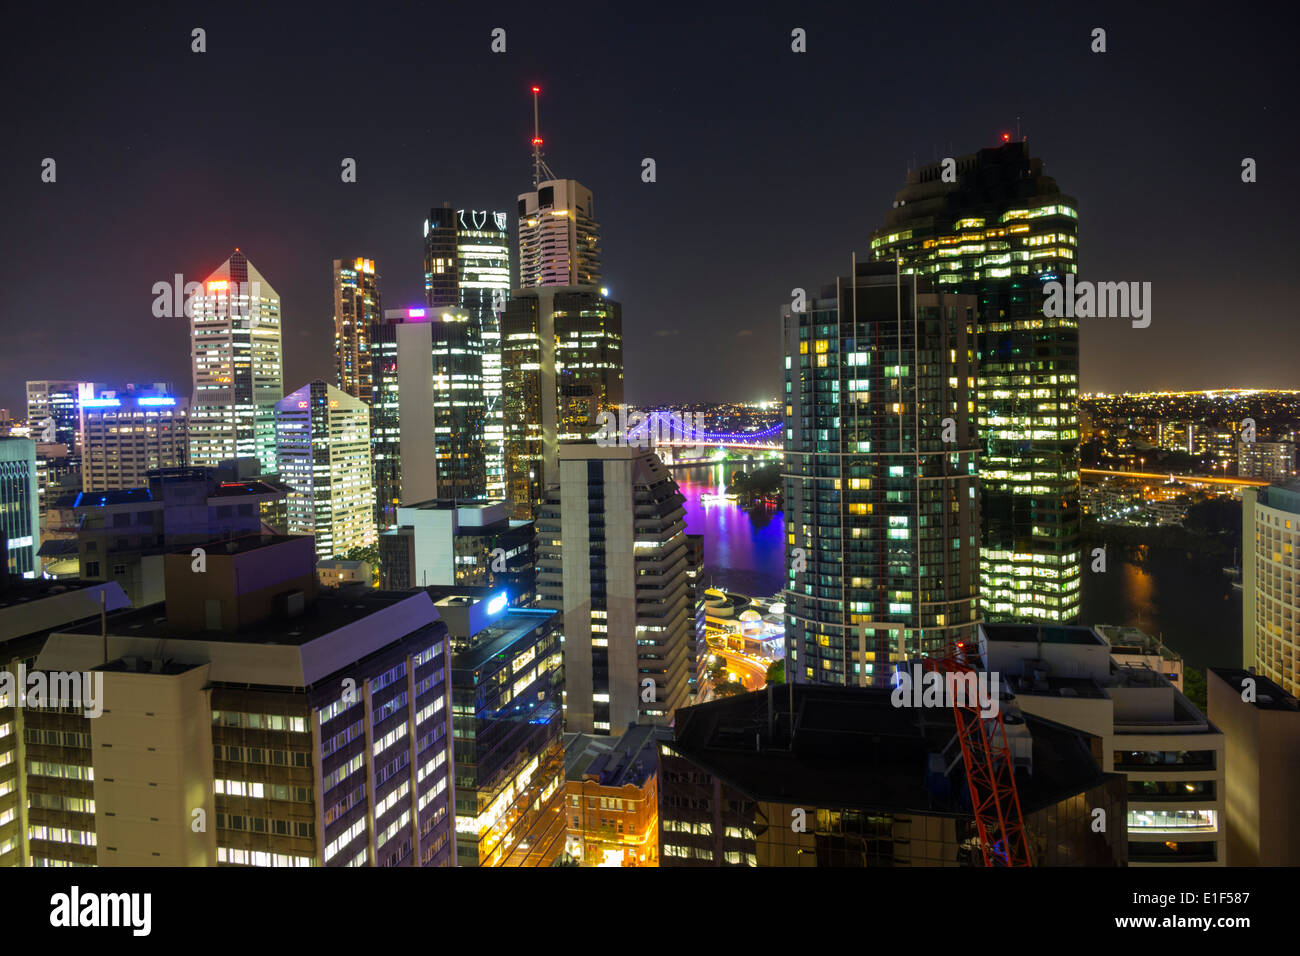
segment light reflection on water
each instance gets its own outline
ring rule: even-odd
[[[1091,550],[1097,543],[1085,547],[1081,623],[1130,625],[1161,637],[1193,667],[1241,666],[1241,591],[1235,591],[1221,569],[1226,562],[1222,557],[1142,547],[1126,553],[1121,548],[1109,548],[1107,573],[1090,572]],[[756,596],[774,595],[784,584],[784,519],[780,510],[747,512],[730,502],[700,503],[699,496],[706,492],[722,493],[738,464],[718,464],[672,469],[685,497],[687,532],[705,534],[705,561],[714,585]]]
[[[733,502],[716,501],[705,504],[699,500],[702,493],[723,493],[731,475],[744,466],[730,463],[675,469],[671,470],[685,498],[687,533],[704,535],[705,563],[713,585],[760,597],[776,594],[784,585],[784,523],[782,511],[773,509],[757,509],[748,513]]]

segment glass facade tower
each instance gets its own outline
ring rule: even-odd
[[[1043,284],[1077,272],[1077,203],[1043,173],[1043,162],[1030,156],[1023,141],[957,158],[946,183],[943,162],[911,171],[882,227],[870,239],[873,259],[899,263],[903,272],[932,280],[938,289],[978,296],[977,347],[978,380],[976,401],[981,454],[982,528],[979,598],[984,619],[1071,622],[1079,615],[1081,568],[1078,385],[1079,355],[1077,319],[1045,317]]]
[[[979,506],[974,415],[974,331],[976,296],[934,292],[929,282],[900,274],[892,265],[855,263],[853,276],[843,276],[798,314],[787,307],[783,316],[785,363],[785,501],[787,565],[786,610],[787,670],[797,681],[856,686],[886,686],[897,660],[944,651],[954,642],[971,637],[977,616]]]

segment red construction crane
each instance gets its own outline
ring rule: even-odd
[[[957,736],[962,752],[984,864],[988,867],[1032,866],[1014,774],[1014,761],[1008,744],[1000,705],[994,718],[983,718],[979,700],[963,700],[963,695],[953,693],[953,707]],[[966,663],[966,644],[959,643],[942,658],[925,658],[926,667],[945,675],[945,687],[948,673],[959,675],[966,687],[965,674],[978,676],[976,670]]]

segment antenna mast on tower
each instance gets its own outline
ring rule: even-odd
[[[535,85],[531,87],[534,101],[534,135],[532,139],[534,172],[533,179],[534,188],[538,188],[545,172],[545,179],[553,180],[557,178],[544,161],[541,149],[543,143],[539,127],[539,105],[540,87]]]

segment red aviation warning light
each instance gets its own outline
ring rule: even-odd
[[[541,150],[543,140],[540,134],[539,107],[540,85],[532,85],[531,90],[534,102],[534,134],[531,140],[534,171],[533,184],[536,189],[544,177],[548,179],[555,179],[554,175],[544,162]]]
[[[1003,132],[1001,138],[1004,143],[1010,142],[1010,134]]]

